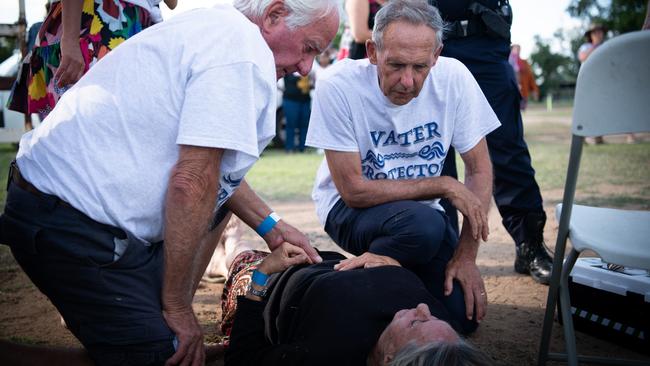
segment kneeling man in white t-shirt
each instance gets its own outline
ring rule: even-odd
[[[381,261],[381,256],[391,257],[420,276],[432,294],[444,303],[465,333],[472,332],[486,313],[487,299],[484,284],[475,262],[480,240],[487,240],[489,230],[487,217],[492,191],[492,174],[485,136],[501,125],[473,77],[463,64],[454,59],[441,57],[443,22],[437,8],[417,2],[390,1],[376,16],[372,39],[367,41],[369,60],[346,60],[329,67],[317,84],[307,141],[308,145],[324,149],[326,157],[317,175],[313,195],[321,222],[332,239],[345,250],[358,256],[338,266],[341,270],[368,265]],[[459,150],[465,165],[465,183],[439,175],[450,145]],[[452,227],[439,202],[441,198],[448,198],[465,216],[460,236]]]
[[[338,0],[234,0],[232,4],[220,4],[211,8],[189,11],[142,31],[105,56],[62,96],[56,107],[38,128],[24,135],[12,169],[4,214],[0,218],[0,243],[9,245],[17,262],[60,312],[71,332],[78,338],[87,352],[17,350],[0,341],[0,364],[86,363],[91,361],[98,365],[204,365],[203,330],[192,308],[194,293],[231,212],[255,229],[272,250],[287,242],[305,252],[313,263],[321,260],[306,235],[280,219],[246,182],[245,176],[275,133],[276,80],[292,72],[308,75],[315,56],[321,53],[335,36],[339,25]]]

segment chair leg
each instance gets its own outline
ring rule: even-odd
[[[555,308],[558,303],[557,301],[563,265],[564,251],[566,244],[568,228],[561,229],[558,235],[554,257],[553,268],[547,299],[539,352],[538,353],[538,366],[545,366],[548,358],[550,343],[550,338],[554,320]]]
[[[545,366],[548,360],[548,356],[550,344],[550,339],[553,323],[554,322],[555,306],[557,302],[557,296],[559,284],[558,281],[551,280],[546,306],[543,324],[541,341],[538,356],[538,366]],[[554,268],[561,268],[561,265],[556,267],[554,262]]]
[[[560,306],[562,314],[567,357],[568,366],[578,366],[578,361],[574,329],[571,312],[571,303],[568,286],[568,281],[571,270],[576,262],[579,254],[575,249],[572,249],[565,260],[560,281],[560,287],[559,291],[560,301]]]

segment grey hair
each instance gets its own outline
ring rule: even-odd
[[[486,354],[479,350],[463,339],[459,339],[458,342],[451,343],[443,342],[421,345],[411,342],[397,353],[393,359],[388,366],[489,366],[493,365],[492,361]]]
[[[326,17],[334,12],[339,15],[339,7],[338,0],[284,0],[284,4],[289,13],[286,19],[287,27],[292,30],[312,23]],[[275,0],[234,0],[232,5],[250,19],[255,20],[260,19],[268,7]]]
[[[372,35],[372,40],[380,51],[383,47],[383,34],[385,30],[392,22],[399,21],[404,21],[416,25],[425,25],[433,29],[436,35],[436,50],[443,46],[443,34],[446,30],[446,25],[436,7],[427,4],[427,2],[422,0],[389,0],[379,11],[376,15]]]

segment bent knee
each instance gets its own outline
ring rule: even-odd
[[[410,250],[413,261],[420,264],[427,263],[436,256],[445,237],[446,229],[446,222],[440,213],[434,209],[421,204],[397,214],[394,219],[395,223],[395,239],[404,245]]]

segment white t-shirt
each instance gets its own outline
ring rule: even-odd
[[[450,144],[462,154],[470,150],[487,134],[501,125],[472,75],[462,63],[452,58],[439,57],[437,63],[431,70],[418,97],[403,106],[394,105],[383,94],[379,87],[376,67],[367,60],[343,60],[329,67],[317,81],[306,144],[317,148],[346,152],[359,152],[363,176],[367,179],[412,179],[439,176]],[[340,197],[330,174],[325,158],[319,169],[312,194],[320,221],[324,225],[329,212]],[[441,210],[439,199],[422,202]]]
[[[577,53],[578,55],[578,56],[582,53],[587,52],[591,50],[596,47],[591,43],[589,42],[585,42],[587,43],[583,43],[579,48]]]
[[[99,222],[119,227],[139,238],[151,242],[163,240],[164,201],[171,169],[179,157],[179,144],[226,149],[221,164],[219,206],[228,199],[275,133],[276,75],[273,55],[256,26],[230,5],[220,5],[213,8],[189,11],[138,33],[103,58],[62,97],[57,106],[37,129],[23,136],[17,158],[18,164],[25,178],[43,192],[55,195]]]

